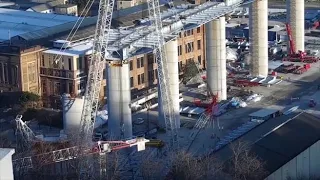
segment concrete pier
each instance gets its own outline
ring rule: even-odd
[[[128,138],[132,137],[132,120],[130,104],[131,102],[130,77],[129,65],[124,63],[122,67],[118,67],[107,65],[107,91],[108,113],[108,129],[110,137],[115,138]]]
[[[209,90],[213,94],[218,96],[218,100],[226,100],[227,98],[226,69],[226,44],[225,40],[226,36],[225,31],[225,17],[221,17],[210,22],[205,25],[206,39],[206,50],[207,72],[207,85]]]
[[[179,82],[178,55],[178,51],[177,49],[178,45],[178,41],[175,39],[167,43],[164,48],[167,60],[167,63],[169,82],[167,85],[169,86],[171,93],[171,99],[173,104],[173,108],[176,121],[176,127],[180,129],[180,115],[179,108],[180,110],[179,95]],[[160,126],[165,127],[164,114],[163,116],[162,102],[160,101],[161,97],[161,93],[159,91],[158,95],[159,99],[158,105],[159,113],[159,121]]]
[[[305,49],[305,9],[304,11],[305,4],[304,0],[288,0],[286,1],[287,9],[287,22],[290,24],[292,33],[293,40],[295,43],[295,47],[297,47],[293,50],[296,52],[300,50],[300,51],[304,51]]]
[[[249,32],[250,30],[250,36],[251,43],[250,47],[251,57],[251,71],[252,75],[257,76],[261,75],[263,76],[267,76],[268,74],[268,1],[266,0],[257,0],[259,1],[254,1],[250,6],[250,13],[249,18],[250,18],[249,22],[251,22]]]

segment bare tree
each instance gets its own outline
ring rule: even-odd
[[[143,160],[140,166],[140,171],[142,176],[144,180],[154,180],[161,179],[161,176],[164,175],[160,173],[163,172],[160,170],[164,169],[164,165],[160,158],[147,158]]]
[[[262,176],[266,174],[265,166],[265,162],[261,161],[258,156],[254,155],[250,150],[249,144],[247,142],[239,141],[235,142],[237,143],[232,143],[230,147],[232,151],[233,155],[229,169],[234,179],[245,179],[243,180],[250,179],[258,179],[262,177]]]

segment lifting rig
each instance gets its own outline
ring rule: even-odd
[[[77,146],[58,150],[38,155],[14,160],[13,163],[16,170],[20,170],[26,168],[32,168],[39,158],[43,157],[47,157],[47,161],[40,163],[46,164],[64,161],[87,155],[88,157],[81,159],[79,163],[80,167],[80,179],[92,179],[92,176],[95,174],[93,164],[95,163],[94,159],[91,155],[99,153],[100,163],[100,177],[103,177],[106,170],[106,154],[112,151],[137,145],[139,150],[144,150],[145,146],[145,143],[150,141],[143,138],[134,138],[130,140],[120,141],[100,141],[96,144],[92,144],[92,135],[98,106],[100,89],[103,76],[103,72],[106,62],[105,58],[106,56],[113,11],[115,0],[100,0],[99,10],[94,39],[93,52],[90,61],[87,85],[84,97],[84,104],[81,119],[79,137],[76,143]],[[165,124],[165,128],[171,132],[170,136],[171,140],[170,143],[173,148],[177,147],[177,134],[176,119],[174,115],[169,82],[166,57],[163,47],[165,43],[164,37],[162,31],[162,24],[160,11],[159,0],[147,0],[148,6],[149,18],[155,31],[155,37],[157,38],[157,42],[153,49],[158,67],[158,80],[161,94]],[[109,65],[117,67],[128,61],[109,61]]]
[[[289,24],[287,22],[286,24],[286,29],[288,37],[289,43],[289,49],[290,47],[287,57],[286,57],[283,58],[283,61],[299,62],[308,63],[316,63],[319,59],[315,57],[309,56],[307,56],[307,53],[299,50],[300,51],[296,52],[296,48],[294,40],[293,40],[291,28]]]

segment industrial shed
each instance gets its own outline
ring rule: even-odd
[[[303,112],[293,118],[279,127],[264,136],[252,146],[252,151],[267,164],[265,167],[268,173],[264,180],[287,180],[288,176],[294,179],[301,177],[308,179],[314,176],[320,177],[320,119],[310,114]]]

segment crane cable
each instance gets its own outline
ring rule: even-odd
[[[82,16],[86,16],[88,14],[89,10],[92,6],[94,2],[94,0],[90,0],[92,1],[88,1],[85,6],[83,12],[82,10],[78,18],[68,35],[65,42],[63,44],[59,50],[59,52],[66,52],[64,51],[67,50],[62,48],[67,44],[67,41],[71,41],[77,32],[85,18]],[[56,55],[53,61],[53,62],[57,64],[60,59],[61,59],[62,55],[61,54],[57,56]]]

